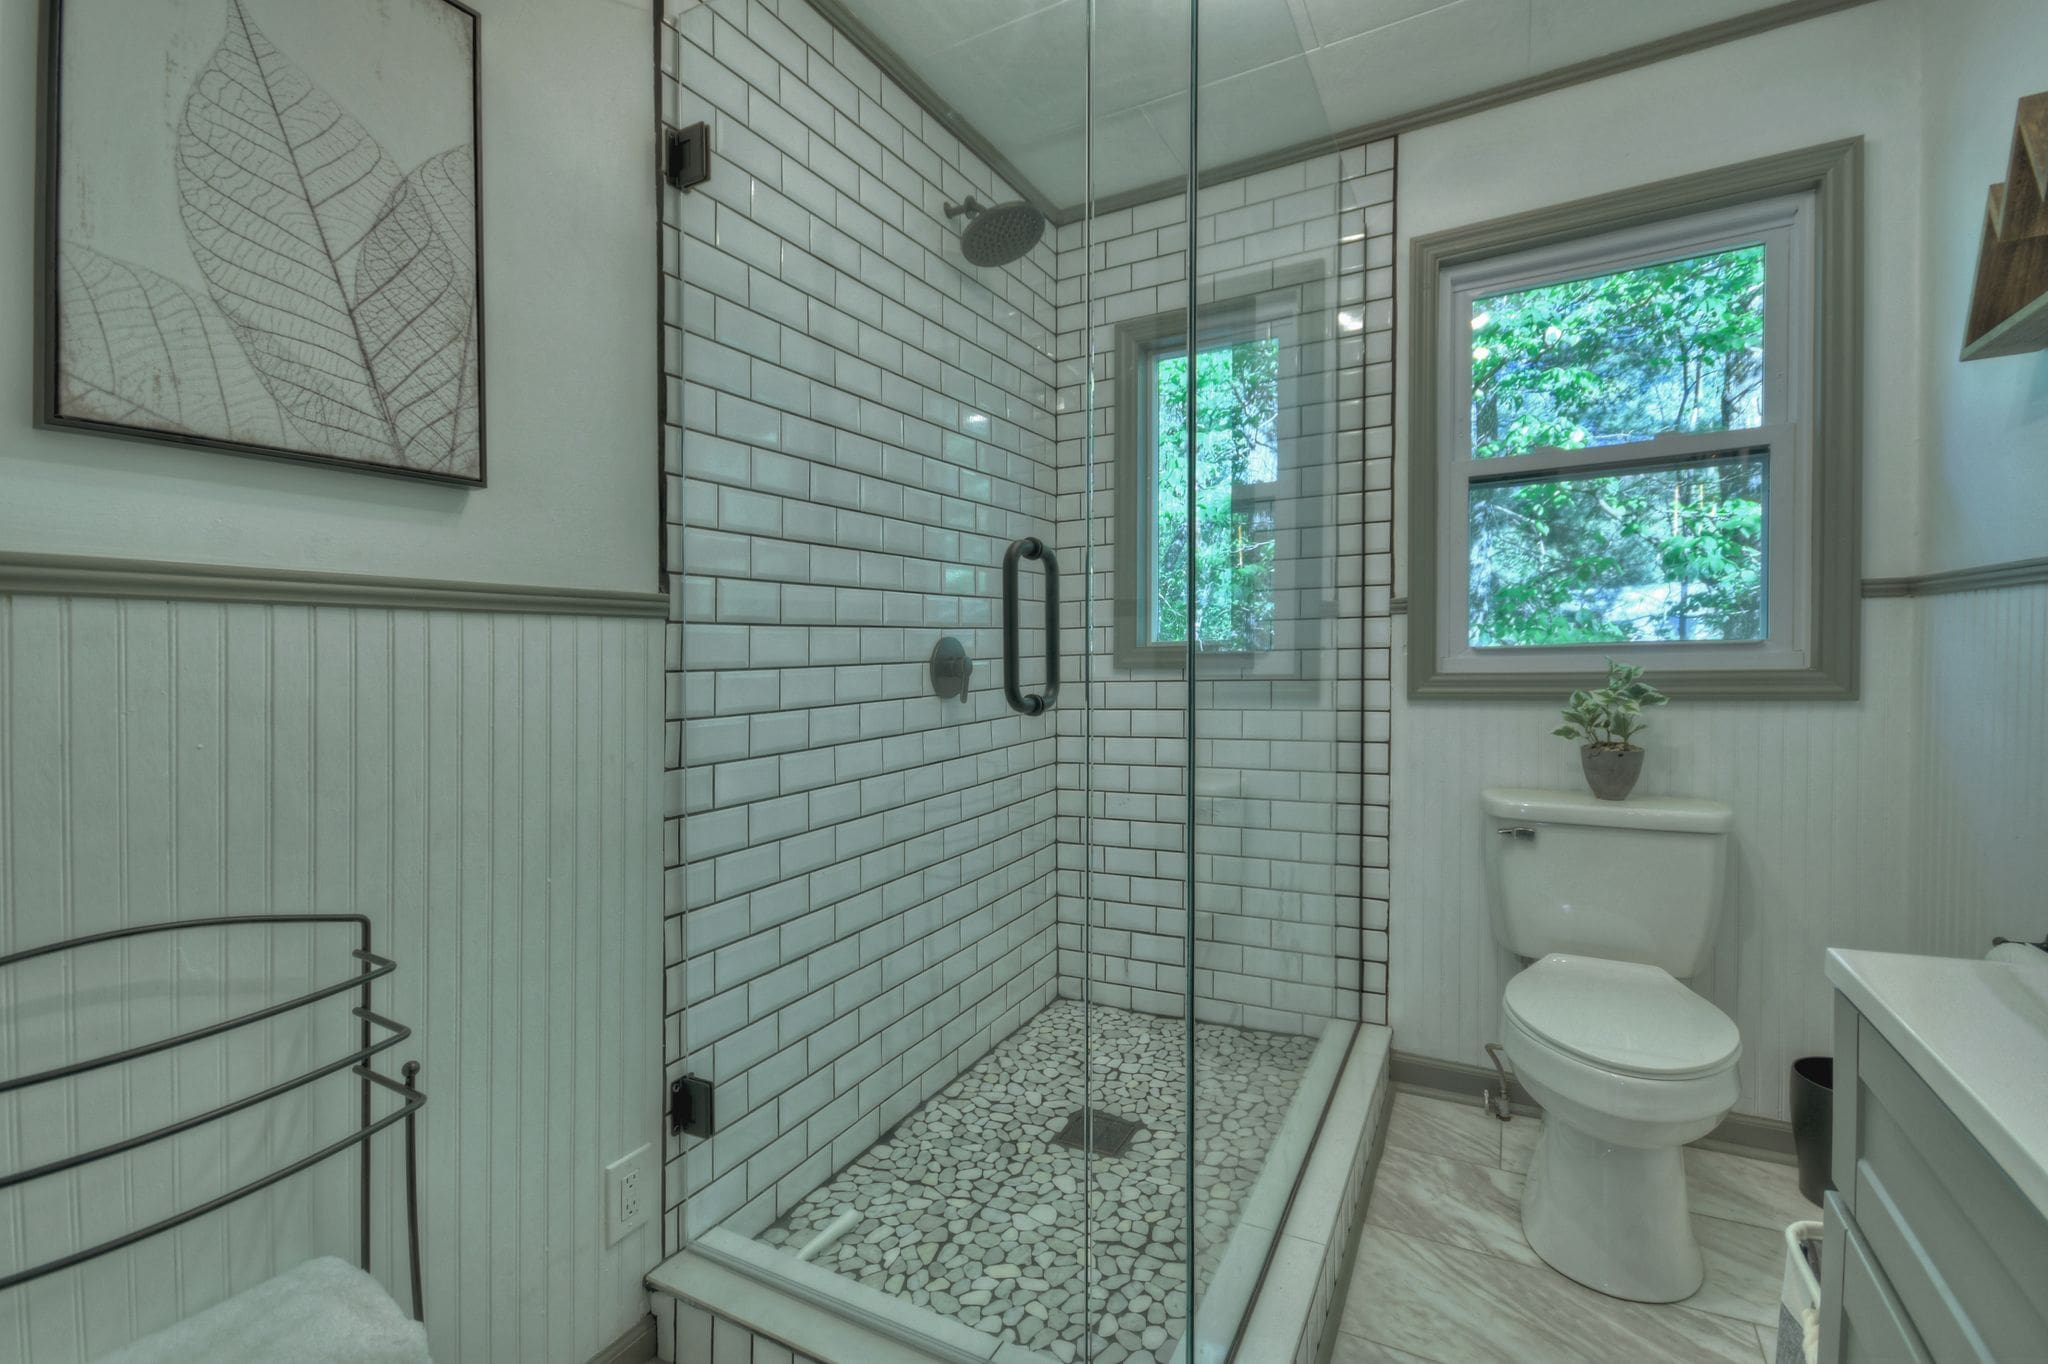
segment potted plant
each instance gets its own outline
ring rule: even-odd
[[[1642,680],[1644,668],[1609,659],[1606,686],[1594,691],[1575,690],[1562,714],[1568,723],[1552,731],[1555,735],[1580,742],[1583,773],[1594,796],[1604,800],[1622,800],[1631,792],[1640,775],[1645,750],[1631,741],[1646,727],[1640,715],[1645,707],[1665,704],[1669,699]]]

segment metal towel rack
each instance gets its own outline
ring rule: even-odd
[[[1035,537],[1024,537],[1013,542],[1005,553],[1002,574],[1004,617],[1002,625],[1005,697],[1011,709],[1027,716],[1037,716],[1051,709],[1056,702],[1060,681],[1059,599],[1057,560],[1051,548]],[[1019,611],[1019,564],[1022,559],[1041,560],[1045,567],[1045,650],[1046,684],[1043,694],[1025,694],[1021,689]]]
[[[353,914],[267,914],[228,916],[150,923],[76,937],[0,956],[0,970],[98,944],[191,930],[269,925],[353,925],[360,943],[350,954],[360,968],[353,974],[290,999],[158,1040],[25,1075],[0,1078],[0,1095],[20,1091],[148,1057],[283,1015],[352,990],[361,992],[351,1014],[360,1022],[358,1048],[326,1060],[289,1079],[202,1112],[126,1138],[25,1169],[0,1174],[0,1190],[55,1175],[165,1139],[253,1107],[345,1069],[362,1082],[357,1130],[306,1156],[203,1203],[145,1226],[0,1277],[0,1291],[67,1269],[163,1233],[232,1204],[352,1148],[359,1150],[359,1259],[366,1270],[370,1262],[371,1137],[397,1123],[404,1123],[406,1212],[411,1297],[415,1319],[425,1321],[421,1279],[416,1114],[426,1099],[415,1083],[420,1063],[408,1060],[401,1068],[402,1080],[393,1080],[370,1066],[373,1058],[411,1037],[411,1029],[371,1009],[371,982],[395,971],[397,963],[372,951],[369,918]],[[400,1096],[400,1106],[380,1117],[373,1117],[373,1092],[377,1087]]]

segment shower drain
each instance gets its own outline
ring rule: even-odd
[[[1120,1156],[1143,1127],[1135,1121],[1084,1108],[1074,1111],[1054,1139],[1054,1144],[1078,1150],[1090,1148],[1095,1155]]]

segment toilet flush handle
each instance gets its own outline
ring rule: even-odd
[[[1533,827],[1519,826],[1499,827],[1496,831],[1501,836],[1514,838],[1518,840],[1533,840],[1536,836],[1536,831]]]

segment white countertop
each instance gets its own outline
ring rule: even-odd
[[[2035,1206],[2048,1214],[2048,953],[2039,967],[1997,961],[1829,949],[1826,975],[1954,1113]]]

